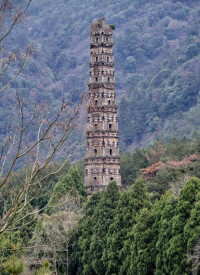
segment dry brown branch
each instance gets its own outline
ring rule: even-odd
[[[27,173],[20,184],[20,188],[16,194],[11,199],[11,204],[0,220],[0,233],[8,229],[11,225],[17,215],[23,211],[38,194],[34,193],[35,186],[41,185],[37,192],[41,191],[42,185],[41,183],[51,175],[55,174],[60,171],[69,160],[70,157],[77,152],[79,146],[72,152],[66,152],[66,157],[63,161],[63,164],[57,169],[53,169],[48,173],[44,175],[43,173],[48,167],[50,163],[71,134],[79,122],[80,119],[79,114],[83,98],[81,99],[79,104],[72,110],[70,107],[70,102],[63,102],[54,118],[48,117],[48,120],[42,118],[47,118],[47,114],[46,109],[42,108],[36,114],[35,111],[28,121],[27,120],[24,114],[24,109],[22,101],[17,92],[17,100],[19,108],[20,118],[20,123],[15,132],[15,138],[6,152],[2,153],[0,165],[2,164],[2,174],[3,176],[0,180],[0,186],[1,188],[8,183],[12,174],[14,167],[17,162],[29,159],[29,163],[27,167]],[[35,125],[37,129],[37,135],[35,140],[30,143],[26,143],[26,133],[31,125],[30,121],[34,122],[34,118],[38,118]],[[8,167],[5,174],[4,167]],[[71,112],[68,111],[69,108]],[[11,156],[11,161],[9,161]]]
[[[183,167],[191,164],[199,159],[199,158],[198,154],[193,154],[191,155],[187,157],[186,157],[180,161],[175,161],[171,160],[167,162],[168,165],[172,167],[177,168]]]
[[[4,87],[0,89],[0,93],[4,92],[16,79],[20,74],[25,66],[29,57],[31,53],[31,48],[32,46],[31,45],[27,47],[27,50],[25,56],[21,65],[19,69],[15,75],[12,79],[8,81],[8,83],[3,86]],[[6,71],[8,68],[7,66]]]
[[[3,76],[10,66],[11,62],[14,61],[18,61],[15,53],[11,51],[11,53],[9,53],[7,49],[3,47],[3,43],[6,38],[10,34],[17,22],[21,22],[23,17],[27,11],[28,7],[29,7],[32,0],[27,0],[25,6],[17,4],[16,3],[13,7],[11,4],[9,0],[2,0],[0,6],[0,83],[2,80]],[[16,79],[22,71],[29,57],[32,52],[32,45],[29,45],[26,50],[26,51],[25,55],[21,56],[20,55],[21,64],[17,70],[15,74],[4,86],[0,88],[0,93],[4,92]]]
[[[151,178],[152,177],[156,176],[157,172],[160,170],[163,165],[163,163],[162,162],[158,162],[146,168],[144,168],[140,170],[142,174],[143,177],[147,179]]]
[[[199,237],[196,242],[194,246],[193,246],[191,250],[191,254],[189,256],[188,254],[188,259],[192,264],[192,274],[194,275],[198,275],[200,270],[200,237]]]
[[[49,216],[44,214],[41,221],[41,227],[35,231],[31,243],[31,249],[28,249],[27,259],[26,259],[28,266],[33,266],[37,267],[41,265],[44,259],[46,259],[50,262],[52,267],[55,274],[57,274],[57,266],[59,262],[66,266],[66,274],[68,274],[68,271],[70,259],[69,251],[71,234],[74,227],[77,223],[80,218],[81,205],[79,198],[72,198],[69,194],[58,203],[57,208],[58,212]],[[61,258],[61,252],[64,252],[66,256],[65,259]]]
[[[191,177],[190,175],[185,175],[181,177],[180,178],[173,181],[169,182],[169,187],[170,185],[171,189],[176,197],[179,197],[181,192],[181,191],[185,185],[186,183]]]
[[[163,157],[165,156],[166,150],[165,146],[159,141],[157,141],[154,145],[147,153],[146,157],[148,160],[150,164],[154,164],[162,160]]]
[[[0,13],[0,24],[1,32],[3,29],[4,33],[1,35],[0,39],[0,43],[8,36],[16,24],[27,11],[28,7],[29,7],[32,0],[29,0],[27,4],[23,10],[22,7],[17,10],[15,15],[14,16],[12,21],[7,27],[3,27],[4,20],[6,15],[7,9],[11,9],[12,7],[12,6],[9,1],[10,0],[3,0],[1,4]]]
[[[60,167],[54,166],[52,162],[71,135],[81,120],[80,110],[84,96],[81,98],[79,103],[72,109],[71,102],[67,102],[63,99],[60,105],[54,113],[50,112],[48,108],[35,106],[31,112],[30,101],[28,104],[29,112],[26,111],[25,104],[16,90],[16,96],[15,119],[7,129],[7,133],[0,147],[0,203],[3,209],[0,218],[0,233],[14,228],[14,221],[22,222],[26,219],[27,214],[20,216],[27,208],[34,198],[39,197],[42,189],[50,176],[57,173],[68,163],[70,158],[77,152],[82,144],[82,140],[75,150],[73,142],[66,151],[65,157]],[[26,6],[17,9],[11,5],[9,0],[2,0],[0,7],[0,82],[3,75],[8,69],[12,61],[17,60],[17,54],[13,52],[9,53],[3,48],[2,43],[11,32],[16,24],[20,21],[26,12],[32,0],[27,0]],[[29,46],[23,59],[20,55],[21,64],[16,73],[3,87],[0,87],[0,96],[12,84],[22,71],[32,51],[32,46]],[[16,188],[10,188],[15,169],[19,163],[26,167],[25,171],[17,184]],[[28,213],[32,217],[31,221],[40,213],[41,209]],[[34,133],[31,137],[31,141],[29,138],[29,133]],[[2,195],[7,193],[7,200]],[[52,169],[48,171],[50,165]],[[10,22],[7,21],[11,18]]]

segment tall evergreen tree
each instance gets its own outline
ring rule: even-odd
[[[54,210],[54,208],[57,204],[59,200],[63,197],[68,194],[75,197],[80,196],[83,198],[86,198],[87,193],[85,188],[83,184],[83,180],[81,177],[77,167],[73,166],[71,166],[71,167],[66,175],[60,177],[53,190],[52,196],[49,201],[47,206],[47,210],[46,210],[48,214],[52,214]]]
[[[131,259],[130,266],[127,273],[128,274],[133,275],[131,274],[144,275],[152,275],[154,274],[154,270],[155,264],[153,255],[155,254],[152,240],[153,238],[153,233],[152,226],[155,217],[153,216],[152,209],[143,208],[137,216],[136,219],[136,223],[132,229],[133,241],[131,245]]]
[[[103,195],[100,201],[95,210],[93,217],[93,223],[95,224],[93,228],[93,233],[91,238],[91,242],[89,251],[91,259],[90,263],[95,273],[100,275],[100,274],[104,275],[106,272],[106,266],[103,260],[102,261],[103,251],[108,248],[106,244],[107,236],[106,236],[110,226],[113,222],[116,213],[116,209],[120,195],[118,186],[115,182],[111,182],[106,190]]]
[[[191,267],[188,262],[186,254],[187,248],[187,241],[184,235],[184,230],[188,222],[191,218],[192,210],[193,209],[197,199],[197,194],[200,190],[200,180],[196,178],[191,178],[186,184],[182,191],[175,211],[175,215],[172,222],[172,237],[169,243],[169,248],[166,255],[168,263],[167,270],[166,274],[172,274],[176,275],[183,274],[190,274]]]
[[[191,216],[187,224],[184,229],[184,237],[187,242],[187,253],[189,262],[192,266],[191,267],[194,275],[195,274],[199,274],[198,271],[200,272],[200,260],[199,251],[200,231],[200,191],[197,195],[197,197],[196,202],[191,212]]]
[[[144,181],[142,179],[138,179],[132,187],[130,191],[127,191],[122,194],[118,204],[116,216],[113,223],[110,227],[107,237],[107,251],[104,251],[104,255],[103,259],[107,267],[107,274],[126,274],[127,271],[130,265],[130,246],[132,242],[132,238],[130,233],[132,228],[136,221],[136,216],[142,208],[150,208],[151,206],[150,200],[147,193]]]
[[[83,216],[81,220],[80,220],[77,228],[72,239],[72,250],[70,270],[71,270],[71,274],[79,274],[77,275],[86,274],[93,274],[93,270],[90,263],[90,256],[89,249],[91,241],[91,237],[93,232],[94,223],[93,219],[93,215],[98,204],[103,194],[104,193],[97,192],[91,196],[87,202],[83,210]]]
[[[154,213],[156,218],[153,227],[154,244],[155,254],[156,255],[155,260],[156,267],[155,271],[155,275],[169,274],[167,272],[168,263],[168,259],[166,255],[169,248],[169,242],[172,236],[172,220],[175,213],[175,211],[177,203],[177,199],[173,194],[171,191],[167,191],[161,198],[156,205]]]

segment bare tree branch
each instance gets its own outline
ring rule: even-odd
[[[27,49],[27,53],[26,51],[25,57],[21,66],[20,67],[20,68],[13,78],[5,85],[4,86],[1,90],[0,88],[0,93],[4,92],[16,79],[19,76],[26,64],[31,52],[31,46],[28,46]]]
[[[17,10],[17,11],[12,22],[10,26],[3,35],[1,35],[0,39],[0,43],[9,35],[13,28],[16,24],[19,19],[20,18],[25,14],[28,8],[29,7],[32,0],[29,0],[25,8],[22,11],[21,9]],[[0,22],[0,26],[2,26],[6,11],[6,7],[10,7],[11,9],[11,6],[8,0],[3,0],[2,4],[1,5],[2,9],[1,10]]]
[[[9,178],[11,175],[15,164],[22,159],[26,159],[32,153],[33,162],[31,163],[20,189],[12,200],[10,208],[6,212],[0,220],[0,233],[3,232],[9,228],[13,222],[17,214],[23,211],[31,202],[36,196],[31,196],[33,188],[42,182],[50,176],[60,171],[64,165],[68,162],[70,157],[81,147],[78,146],[71,154],[67,154],[65,159],[59,169],[53,170],[49,173],[45,175],[42,175],[42,171],[46,169],[57,153],[74,130],[80,119],[79,114],[81,105],[84,97],[82,97],[80,102],[69,115],[68,109],[70,108],[70,102],[62,103],[55,118],[51,120],[49,118],[47,124],[41,117],[46,117],[46,112],[44,116],[41,111],[41,116],[39,120],[37,137],[24,151],[25,130],[28,129],[27,125],[32,125],[28,122],[25,126],[25,120],[23,103],[18,94],[16,93],[20,116],[20,123],[18,139],[12,147],[16,152],[6,173],[0,182],[0,187],[7,183]],[[41,146],[44,148],[48,148],[48,154],[41,160],[42,151]],[[6,158],[3,160],[4,166],[6,161],[8,160],[12,150],[8,150],[6,154],[2,157]],[[33,118],[38,116],[34,113],[29,120],[33,121]]]
[[[188,259],[192,264],[192,274],[194,275],[198,275],[200,270],[200,237],[199,237],[194,245],[191,250],[191,254],[189,256],[188,254]]]

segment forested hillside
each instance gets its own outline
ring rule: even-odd
[[[22,0],[5,0],[0,8],[0,145],[0,275],[7,275],[106,275],[116,274],[141,275],[200,275],[200,98],[200,3],[196,0],[157,0],[153,1],[145,0],[31,0],[22,5]],[[80,96],[87,91],[89,51],[89,26],[93,18],[106,17],[106,23],[115,25],[115,66],[117,86],[117,100],[119,108],[121,189],[112,180],[106,189],[89,196],[84,185],[85,166],[82,158],[85,145],[79,140],[86,137],[81,130],[85,130],[86,112],[86,102],[80,103]]]
[[[81,94],[87,91],[89,51],[89,26],[94,18],[105,17],[107,22],[115,25],[115,66],[117,86],[117,98],[119,105],[120,146],[122,150],[148,144],[160,136],[169,139],[174,136],[180,138],[184,136],[191,136],[195,130],[199,133],[199,107],[200,63],[199,59],[200,47],[199,33],[200,25],[200,2],[195,0],[187,1],[168,0],[162,1],[134,0],[113,1],[63,0],[44,0],[40,1],[34,0],[31,4],[24,20],[12,33],[7,41],[8,46],[14,42],[16,50],[20,45],[21,49],[33,41],[34,52],[19,78],[11,85],[25,96],[30,95],[33,101],[49,105],[55,108],[63,93],[75,103]],[[1,105],[2,133],[7,124],[7,116],[10,112],[12,96],[5,98]],[[9,72],[3,77],[3,84],[9,79],[11,73]]]
[[[200,204],[200,140],[199,136],[195,135],[191,140],[185,138],[180,141],[175,139],[168,143],[158,141],[151,147],[122,155],[121,162],[122,186],[121,193],[115,182],[111,182],[105,192],[97,192],[88,198],[83,182],[84,172],[84,167],[81,162],[74,165],[67,164],[57,175],[49,175],[50,166],[45,172],[49,177],[34,188],[34,199],[25,210],[17,215],[7,231],[0,235],[0,274],[5,275],[15,274],[32,275],[97,274],[101,275],[108,274],[152,275],[175,274],[199,274],[200,267],[199,250],[200,222],[199,218]],[[12,201],[10,195],[21,190],[21,179],[26,172],[26,167],[11,176],[7,185],[1,191],[0,218]],[[58,168],[62,163],[57,163]],[[38,190],[41,190],[38,197]]]

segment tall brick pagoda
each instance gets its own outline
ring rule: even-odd
[[[116,181],[119,186],[121,185],[118,140],[118,131],[117,108],[115,101],[115,89],[114,68],[113,45],[112,28],[106,24],[104,17],[93,21],[90,31],[90,69],[88,101],[88,106],[87,110],[88,114],[87,121],[87,151],[85,161],[85,184],[89,195],[96,191],[105,189],[108,185],[110,181]]]

